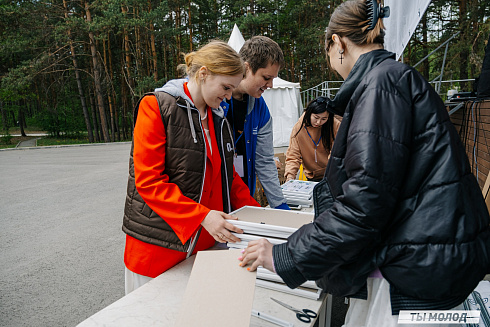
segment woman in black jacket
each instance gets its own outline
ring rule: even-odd
[[[345,2],[337,8],[331,17],[326,33],[326,49],[331,65],[345,80],[336,96],[328,105],[329,111],[343,116],[323,181],[315,189],[315,221],[301,228],[289,238],[287,243],[273,246],[265,240],[250,242],[242,257],[242,267],[250,263],[253,272],[259,265],[276,272],[290,288],[295,288],[307,280],[313,280],[328,293],[352,298],[346,320],[346,326],[361,325],[372,326],[395,326],[399,310],[445,310],[458,307],[490,269],[490,218],[480,189],[471,169],[463,146],[440,97],[416,70],[395,60],[394,54],[383,49],[384,29],[381,19],[385,11],[371,0],[355,0]]]

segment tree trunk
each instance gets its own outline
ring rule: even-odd
[[[68,40],[69,44],[73,62],[77,84],[85,122],[86,128],[88,133],[88,137],[89,143],[93,143],[94,141],[93,133],[92,128],[90,124],[90,119],[87,107],[86,105],[84,93],[78,66],[78,61],[76,56],[75,49],[71,36],[71,30],[69,29],[67,30]],[[63,0],[63,4],[65,11],[64,13],[65,19],[68,19],[68,9],[67,5],[66,0]]]
[[[111,141],[115,143],[115,125],[114,110],[111,95],[109,91],[107,95],[109,106],[110,117],[111,135]],[[107,64],[107,51],[105,43],[105,41],[101,41],[103,42],[104,64],[104,66],[106,70],[106,74],[108,74],[107,69],[108,65]]]
[[[95,89],[100,117],[101,129],[103,133],[104,142],[109,142],[110,140],[105,112],[103,100],[103,95],[101,81],[98,55],[96,47],[95,39],[93,31],[89,31],[90,46],[93,65],[94,75]],[[88,3],[89,2],[85,2],[86,19],[89,24],[92,22],[91,15]]]
[[[115,116],[114,119],[114,127],[116,131],[117,129],[117,140],[120,141],[119,121],[118,117],[118,113],[116,101],[117,98],[115,93],[113,81],[114,81],[114,77],[112,61],[112,53],[111,49],[110,36],[108,38],[108,48],[109,70],[109,74],[111,82],[110,85],[111,85],[111,89],[109,92],[109,102],[111,106],[111,103],[114,107],[113,111]],[[114,129],[113,132],[114,134]]]
[[[481,33],[479,25],[479,20],[481,16],[483,21],[483,15],[479,13],[479,7],[478,0],[469,0],[469,15],[470,20],[469,25],[472,32],[471,38],[468,40],[472,40],[470,44],[472,44],[470,52],[471,52],[470,57],[474,56],[478,51],[478,46],[476,46],[480,33]],[[478,74],[476,71],[477,65],[472,64],[472,60],[470,60],[470,69],[469,76],[473,77]],[[471,91],[474,89],[470,86],[467,91]],[[484,40],[481,41],[483,44]],[[483,53],[484,56],[484,50]]]
[[[10,111],[13,124],[12,126],[15,126],[13,127],[17,126],[17,121],[14,111]]]
[[[133,83],[131,71],[131,66],[132,68],[130,53],[129,42],[129,38],[127,30],[124,27],[123,31],[124,39],[124,45],[125,61],[122,65],[122,76],[126,76],[126,79],[121,79],[121,86],[123,109],[122,115],[123,133],[126,138],[127,132],[127,125],[128,113],[132,110],[128,110],[128,106],[134,107],[133,90]],[[127,13],[127,9],[122,5],[121,9],[123,13]],[[128,98],[132,99],[131,100],[131,105],[127,103]]]
[[[140,30],[139,26],[138,25],[134,27],[135,37],[135,46],[136,44],[135,55],[136,71],[137,73],[141,72],[144,73],[143,66],[141,55],[144,51],[141,41]],[[136,8],[133,8],[133,13],[134,17],[139,18],[139,13]],[[139,74],[135,74],[137,79]]]
[[[193,50],[193,34],[192,21],[191,4],[191,0],[188,0],[188,20],[189,38],[189,44],[190,52],[194,51]]]
[[[22,107],[23,109],[22,108],[23,116],[23,120],[22,118],[24,128],[27,128],[26,115],[26,110],[24,110],[29,107],[28,106],[25,99],[24,98],[23,103],[24,103]],[[27,115],[29,118],[29,110],[27,109]]]
[[[428,31],[427,20],[427,16],[428,15],[424,14],[421,21],[422,25],[422,58],[426,57],[428,54],[428,47],[427,49],[428,41]],[[428,60],[424,60],[421,65],[421,72],[424,77],[428,80],[429,80],[429,62]]]
[[[115,118],[116,124],[115,122],[115,127],[117,131],[117,141],[121,141],[121,136],[119,124],[119,112],[116,108],[115,113]]]
[[[152,55],[153,70],[153,74],[155,82],[159,81],[158,80],[158,67],[157,62],[158,64],[157,57],[157,53],[155,44],[154,25],[152,21],[151,20],[149,25],[150,33],[150,44]],[[149,12],[151,12],[152,11],[151,0],[148,0],[148,4]]]
[[[76,80],[83,113],[85,123],[88,134],[88,139],[90,143],[94,143],[94,139],[92,127],[90,123],[90,118],[84,95],[83,87],[78,66],[78,61],[75,53],[75,49],[71,40],[70,41],[70,47],[72,55],[72,59],[74,67]]]
[[[123,65],[123,67],[125,66],[126,68],[127,83],[126,83],[130,90],[129,95],[131,99],[131,103],[134,105],[133,93],[134,85],[132,78],[131,69],[132,65],[131,62],[129,40],[129,36],[127,31],[126,28],[123,28],[124,41],[125,65]],[[122,5],[121,9],[123,13],[127,13],[127,9],[123,6]],[[123,76],[125,75],[123,70]]]
[[[167,49],[166,38],[164,35],[163,40],[163,52],[164,58],[163,62],[164,64],[164,68],[167,67]],[[164,78],[165,82],[168,81],[168,69],[164,69]]]
[[[0,110],[2,119],[2,123],[5,135],[9,134],[9,126],[8,124],[6,111],[3,106],[3,101],[0,101]]]
[[[18,118],[21,135],[21,136],[25,137],[27,136],[24,129],[24,117],[23,106],[19,104],[18,105]]]
[[[466,17],[467,13],[467,0],[459,0],[459,24],[461,32],[459,36],[461,49],[460,48],[459,59],[460,59],[459,64],[460,65],[459,72],[459,79],[463,80],[468,78],[468,57],[469,55],[467,46],[466,46],[469,35],[468,26],[468,22]],[[472,91],[466,86],[470,83],[464,82],[460,82],[461,87],[461,91]]]
[[[180,62],[181,46],[181,35],[179,34],[176,35],[177,51],[175,55],[175,61],[173,62],[177,63]],[[181,13],[180,6],[179,4],[176,10],[176,16],[175,18],[176,22],[175,24],[176,28],[180,28],[181,26]],[[178,65],[175,65],[176,73]]]
[[[128,103],[127,86],[127,82],[126,84],[122,78],[121,80],[121,86],[122,116],[122,125],[124,138],[126,138],[128,132],[127,127],[127,115],[128,109],[127,111]],[[122,68],[122,75],[124,75],[124,68]],[[124,63],[123,65],[120,67],[124,67]]]
[[[214,12],[218,13],[218,5],[217,0],[214,0],[213,2],[213,6]],[[218,24],[217,22],[214,24],[215,28],[215,34],[218,35]]]
[[[94,97],[93,97],[91,92],[89,90],[89,99],[91,104],[92,110],[91,109],[92,122],[92,126],[94,126],[94,131],[96,142],[100,142],[101,139],[99,133],[99,126],[97,120],[96,114],[97,108]]]

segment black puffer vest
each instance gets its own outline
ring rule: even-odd
[[[184,195],[195,201],[200,202],[203,186],[206,166],[206,146],[198,110],[181,97],[176,97],[164,92],[147,93],[143,96],[153,95],[157,98],[166,135],[165,170],[161,173],[169,176],[169,182],[177,185]],[[190,240],[183,244],[172,229],[165,221],[165,217],[158,216],[145,202],[136,189],[134,171],[133,151],[134,141],[130,155],[128,184],[122,229],[127,234],[139,240],[174,250],[185,252],[189,249]],[[234,152],[232,135],[229,125],[222,112],[217,109],[213,109],[213,119],[218,147],[222,162],[223,212],[231,212],[230,194],[233,172],[233,158]],[[133,120],[135,125],[141,98],[134,111]]]

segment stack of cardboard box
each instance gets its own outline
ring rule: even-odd
[[[306,212],[290,211],[245,206],[231,213],[233,216],[238,217],[238,220],[229,220],[229,222],[242,229],[244,234],[233,234],[242,240],[236,243],[227,243],[228,247],[234,249],[245,249],[250,241],[265,238],[273,244],[278,244],[286,242],[288,237],[300,227],[313,221],[314,215]],[[259,267],[257,271],[257,278],[256,285],[313,299],[319,299],[321,291],[314,282],[310,281],[305,283],[299,288],[292,290],[287,287],[278,275],[263,268]]]

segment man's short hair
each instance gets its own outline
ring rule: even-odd
[[[281,70],[285,65],[283,53],[278,44],[271,39],[265,36],[254,36],[245,42],[239,52],[239,53],[243,60],[249,64],[253,74],[255,74],[259,68],[265,68],[269,65],[279,64]]]

